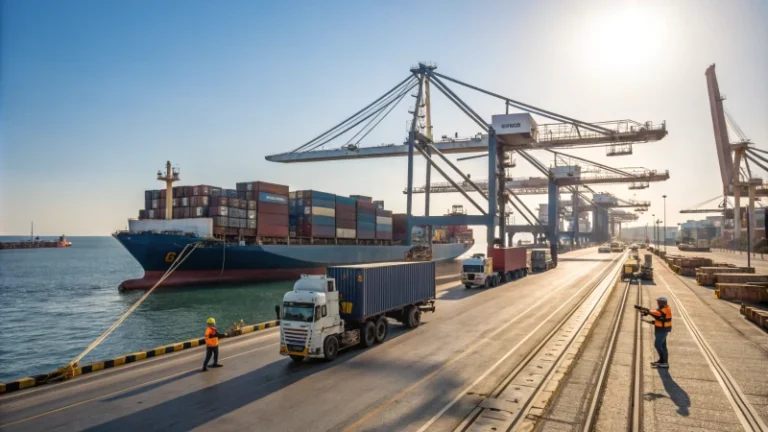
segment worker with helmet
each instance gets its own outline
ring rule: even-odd
[[[218,356],[219,352],[218,347],[219,341],[219,337],[226,337],[227,335],[218,332],[215,326],[215,319],[211,317],[207,319],[207,327],[205,331],[206,355],[202,370],[204,372],[208,370],[208,363],[213,355],[213,364],[210,366],[214,368],[223,367],[218,361]]]
[[[659,360],[651,363],[651,366],[655,368],[668,368],[668,353],[666,341],[668,333],[672,330],[672,311],[668,304],[667,298],[662,296],[657,299],[658,308],[654,310],[642,307],[635,307],[645,316],[650,315],[654,321],[644,321],[654,325],[655,331],[654,333],[655,337],[654,345],[659,355]]]

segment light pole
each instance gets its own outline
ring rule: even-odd
[[[645,240],[649,239],[648,238],[648,225],[646,222],[645,231]]]
[[[664,204],[664,219],[663,224],[664,240],[663,238],[664,244],[664,251],[666,255],[666,200],[667,196],[663,194]]]
[[[653,242],[656,248],[657,248],[656,233],[656,222],[655,214],[652,214],[654,226],[653,229]]]

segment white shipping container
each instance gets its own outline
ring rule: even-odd
[[[200,237],[212,237],[213,229],[213,220],[210,218],[196,218],[192,219],[153,220],[147,219],[143,220],[129,219],[129,233],[135,233],[149,231],[159,233],[166,231],[180,231],[186,233],[193,233]]]
[[[337,228],[336,231],[336,237],[339,238],[345,238],[352,239],[356,238],[356,231],[355,229],[351,229]]]
[[[257,215],[256,217],[257,212],[254,210],[251,210],[247,211],[247,219],[256,219]]]
[[[376,224],[381,225],[392,225],[392,218],[390,217],[377,216],[376,220]]]
[[[330,208],[318,207],[314,206],[312,207],[311,208],[311,214],[314,215],[318,216],[335,217],[335,208]]]
[[[154,209],[158,209],[159,205],[159,199],[153,199],[151,202],[151,208]]]

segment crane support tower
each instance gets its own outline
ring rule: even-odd
[[[173,218],[173,189],[172,184],[175,182],[180,180],[179,175],[179,171],[177,167],[172,167],[171,162],[167,160],[164,174],[161,169],[157,171],[157,180],[165,182],[166,186],[166,208],[165,210],[166,214],[165,219],[170,220]]]

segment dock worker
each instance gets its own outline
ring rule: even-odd
[[[654,325],[655,332],[654,333],[655,338],[654,345],[659,355],[659,360],[650,364],[654,368],[668,368],[668,353],[666,341],[668,333],[672,330],[672,311],[668,304],[667,298],[662,296],[657,299],[658,308],[654,310],[643,308],[641,311],[644,316],[650,315],[654,321],[644,321]]]
[[[213,355],[213,363],[210,367],[214,368],[223,367],[218,361],[219,350],[218,347],[220,337],[226,337],[226,334],[219,333],[215,326],[216,323],[214,317],[207,318],[207,327],[205,331],[206,355],[202,370],[204,372],[208,370],[208,363]]]

